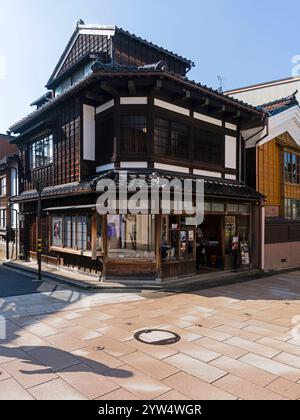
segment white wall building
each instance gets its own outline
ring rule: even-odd
[[[250,86],[243,87],[225,92],[225,94],[229,95],[236,99],[243,101],[250,104],[254,106],[262,105],[273,101],[293,95],[297,90],[296,98],[300,103],[300,76],[296,77],[292,77],[275,81],[268,82]]]

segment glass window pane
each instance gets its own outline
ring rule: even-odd
[[[63,218],[61,217],[53,217],[52,224],[52,245],[55,246],[60,247],[63,245],[62,240],[62,236]]]
[[[209,131],[202,128],[196,128],[194,131],[194,160],[205,163],[211,163],[218,164],[224,166],[225,156],[225,134]]]
[[[6,211],[5,209],[1,209],[0,212],[0,228],[5,229],[6,227]]]
[[[232,213],[238,213],[239,211],[239,206],[236,204],[227,204],[227,212]]]
[[[224,212],[225,210],[225,204],[223,203],[212,203],[212,212]]]
[[[39,140],[32,144],[29,148],[29,162],[31,169],[33,169],[47,165],[53,163],[53,135],[48,136]]]
[[[117,216],[109,215],[108,218],[108,227],[107,231],[108,241],[108,254],[109,258],[136,259],[152,259],[155,255],[155,216],[137,215],[138,216],[131,215],[123,216],[115,215]]]
[[[99,215],[97,215],[97,245],[96,245],[98,253],[99,252],[103,252],[103,239],[102,222],[102,217]]]
[[[204,204],[204,208],[205,212],[211,212],[212,210],[212,204],[208,202],[205,202]]]
[[[239,205],[239,212],[242,213],[246,214],[250,214],[250,206],[248,205]]]
[[[77,249],[77,228],[76,217],[72,217],[72,248]]]
[[[121,146],[122,152],[133,153],[145,153],[147,149],[147,116],[143,115],[123,115],[121,119]]]
[[[72,246],[72,229],[71,231],[72,223],[72,218],[70,217],[65,217],[64,220],[64,247],[66,247],[71,248]]]
[[[2,177],[1,179],[0,177],[0,196],[5,196],[6,194],[6,177]]]

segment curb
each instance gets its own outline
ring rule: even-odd
[[[141,287],[131,286],[130,285],[122,287],[118,286],[114,287],[107,285],[107,287],[104,283],[98,287],[95,287],[91,285],[85,285],[83,281],[78,280],[79,284],[77,281],[73,281],[59,274],[55,274],[44,272],[42,278],[47,279],[53,280],[57,283],[66,285],[89,292],[115,293],[132,293],[139,294],[145,291],[158,292],[163,290],[163,288],[158,286],[145,285],[141,285]],[[21,266],[16,263],[5,261],[7,262],[3,262],[3,266],[21,272],[23,271],[29,273],[34,274],[38,273],[37,269],[29,267],[25,267]]]

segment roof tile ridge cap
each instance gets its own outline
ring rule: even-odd
[[[278,103],[295,99],[295,100],[299,105],[299,101],[296,98],[296,96],[299,92],[298,88],[294,93],[285,97],[282,97],[269,102],[263,104],[258,106],[260,108],[266,107],[277,104]]]

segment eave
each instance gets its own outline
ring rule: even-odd
[[[265,132],[261,132],[252,138],[247,144],[247,148],[252,148],[256,146],[261,146],[275,139],[281,135],[287,132],[292,137],[296,144],[300,146],[300,109],[298,105],[295,106],[275,115],[268,118],[268,130]]]
[[[127,67],[115,67],[109,66],[103,66],[100,70],[96,70],[91,74],[87,76],[67,90],[67,91],[51,100],[40,108],[9,128],[10,132],[19,133],[29,128],[28,125],[34,122],[43,115],[61,103],[71,98],[97,80],[112,82],[110,81],[117,79],[129,79],[140,78],[165,80],[176,83],[187,90],[191,90],[205,97],[209,97],[225,105],[231,106],[236,110],[237,116],[240,111],[244,112],[252,116],[256,125],[264,119],[265,115],[263,111],[255,107],[238,100],[229,97],[213,89],[190,80],[184,77],[178,76],[166,71],[156,70],[149,70]]]

